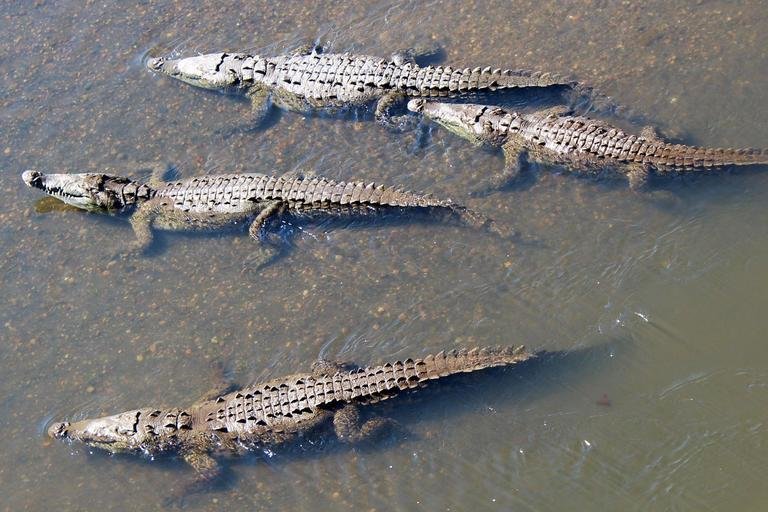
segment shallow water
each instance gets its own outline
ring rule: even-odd
[[[713,146],[768,146],[768,8],[760,2],[616,3],[606,2],[417,2],[289,5],[266,2],[141,2],[129,9],[116,2],[35,2],[0,5],[0,126],[0,235],[2,239],[0,331],[0,509],[5,510],[152,510],[191,475],[180,461],[107,456],[48,440],[43,433],[53,419],[89,417],[150,404],[187,404],[210,387],[211,368],[221,361],[242,384],[303,369],[319,356],[370,363],[457,347],[517,343],[562,353],[537,365],[466,378],[378,408],[406,428],[373,445],[349,448],[330,441],[228,462],[225,481],[213,492],[190,497],[188,507],[205,511],[244,505],[267,510],[642,510],[759,510],[768,498],[762,479],[768,462],[768,321],[763,304],[768,283],[767,170],[763,167],[656,184],[672,201],[635,194],[619,184],[578,179],[545,165],[531,169],[523,185],[482,199],[464,199],[502,160],[500,154],[478,149],[437,128],[426,147],[414,152],[415,134],[394,135],[373,125],[366,115],[332,119],[273,112],[268,130],[247,130],[245,101],[193,89],[145,71],[142,61],[150,54],[246,49],[273,55],[316,40],[332,50],[383,55],[405,46],[438,43],[452,65],[532,68],[573,75],[631,107],[634,130],[647,118],[680,142]],[[461,201],[520,232],[527,242],[512,246],[463,227],[407,222],[324,223],[294,225],[293,250],[258,275],[248,271],[253,244],[244,233],[215,235],[161,234],[151,255],[124,265],[111,257],[132,234],[125,220],[83,213],[43,200],[18,179],[22,170],[83,171],[104,169],[140,177],[142,162],[173,163],[182,177],[209,172],[310,170],[334,179],[376,180]]]

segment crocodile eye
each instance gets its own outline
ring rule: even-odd
[[[121,435],[133,435],[134,433],[132,426],[130,426],[116,425],[114,429],[116,434]]]

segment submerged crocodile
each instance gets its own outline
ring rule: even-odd
[[[629,134],[602,121],[580,116],[570,115],[564,106],[528,113],[520,113],[494,106],[471,104],[453,104],[414,99],[407,104],[410,111],[419,112],[462,137],[478,145],[488,145],[502,148],[506,159],[504,172],[493,178],[493,186],[500,186],[513,180],[519,173],[522,158],[542,163],[559,164],[578,174],[599,174],[606,170],[625,176],[634,190],[645,186],[651,174],[660,176],[732,166],[768,164],[768,149],[713,149],[668,143],[659,138],[651,126],[645,127],[638,136]]]
[[[434,216],[456,221],[502,235],[493,221],[482,215],[448,201],[416,194],[392,187],[360,182],[338,182],[318,177],[310,179],[285,176],[278,177],[259,174],[227,174],[202,176],[167,182],[154,178],[145,184],[125,177],[98,173],[64,174],[48,174],[28,169],[21,177],[28,186],[39,189],[69,204],[82,209],[131,212],[130,221],[137,239],[130,247],[133,252],[146,250],[152,242],[152,228],[171,230],[210,229],[221,228],[250,222],[249,233],[256,240],[265,241],[267,222],[286,213],[303,216],[326,215],[363,215],[375,212],[408,210],[424,212]],[[273,257],[275,248],[261,243],[263,260]]]
[[[271,103],[287,110],[303,113],[321,109],[333,111],[344,107],[359,107],[376,102],[375,117],[382,124],[392,127],[403,127],[408,116],[396,118],[390,115],[391,107],[408,96],[415,97],[457,96],[500,89],[563,86],[585,92],[586,88],[574,81],[552,74],[521,70],[508,70],[485,68],[454,68],[450,66],[418,66],[414,59],[414,52],[408,50],[394,53],[389,60],[371,56],[350,54],[322,54],[305,48],[288,55],[269,57],[239,53],[215,53],[180,59],[150,58],[146,65],[153,70],[201,88],[240,91],[250,98],[253,108],[253,121],[257,122],[264,118]]]
[[[539,355],[519,346],[442,352],[419,359],[408,359],[376,366],[347,370],[344,366],[326,361],[316,362],[311,373],[297,374],[252,385],[238,391],[222,395],[216,390],[188,408],[144,408],[95,419],[89,419],[73,423],[63,422],[52,424],[48,430],[50,437],[75,441],[113,453],[142,453],[152,456],[169,453],[177,453],[197,471],[196,483],[207,482],[220,474],[220,467],[214,456],[227,454],[238,455],[247,451],[271,448],[293,440],[330,422],[339,440],[350,443],[357,442],[381,432],[391,421],[378,416],[361,423],[357,407],[386,399],[405,391],[425,385],[428,381],[454,374],[519,363]]]

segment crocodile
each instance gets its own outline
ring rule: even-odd
[[[631,188],[636,190],[644,188],[651,176],[665,176],[734,166],[768,164],[768,149],[713,149],[669,143],[661,139],[651,126],[644,127],[639,135],[629,134],[603,121],[571,114],[568,108],[560,106],[528,113],[520,113],[496,106],[472,104],[458,104],[412,99],[406,107],[411,111],[420,113],[462,137],[476,144],[502,148],[505,158],[505,170],[492,178],[492,187],[497,188],[513,181],[518,177],[522,164],[526,160],[549,164],[562,165],[574,173],[586,175],[611,174],[626,177]]]
[[[30,187],[39,189],[73,206],[86,210],[130,213],[130,220],[136,239],[126,250],[126,254],[138,254],[149,248],[153,239],[153,228],[172,230],[213,229],[249,223],[249,235],[261,243],[255,258],[261,265],[275,256],[276,248],[266,229],[269,222],[286,214],[297,216],[338,215],[364,215],[375,212],[404,211],[423,212],[435,217],[479,228],[504,236],[492,219],[452,202],[372,183],[335,181],[320,177],[274,176],[252,173],[207,175],[166,182],[160,180],[156,170],[151,179],[146,183],[115,175],[95,173],[47,174],[29,169],[22,174],[23,181]]]
[[[322,360],[315,363],[310,372],[278,378],[223,394],[221,385],[189,407],[147,407],[98,418],[73,422],[55,422],[48,428],[48,435],[53,438],[77,442],[111,453],[141,453],[152,457],[165,454],[176,454],[197,472],[190,485],[196,487],[213,480],[221,474],[221,465],[216,459],[223,455],[241,455],[254,450],[270,450],[317,431],[324,425],[332,424],[335,435],[343,443],[354,443],[369,439],[386,431],[395,422],[384,417],[374,417],[362,423],[358,406],[378,402],[425,385],[430,381],[451,375],[516,364],[539,356],[544,352],[531,352],[522,346],[443,351],[418,359],[407,359],[376,366],[350,369],[348,365]]]
[[[244,53],[219,52],[179,59],[151,58],[147,60],[147,68],[201,88],[242,92],[252,101],[252,122],[257,123],[263,120],[272,104],[289,111],[307,113],[317,110],[333,112],[345,107],[361,107],[376,102],[375,119],[389,128],[402,129],[409,127],[409,116],[391,116],[391,109],[407,97],[453,97],[504,89],[564,87],[587,93],[588,89],[577,82],[554,74],[523,70],[495,69],[490,67],[456,68],[449,66],[419,66],[415,60],[416,51],[410,49],[393,53],[389,59],[348,53],[326,54],[304,47],[290,54],[273,57],[266,57]]]

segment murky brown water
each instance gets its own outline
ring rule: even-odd
[[[190,475],[180,461],[108,457],[47,440],[42,432],[54,418],[80,418],[155,403],[189,403],[209,387],[212,361],[224,362],[242,383],[304,369],[319,355],[366,363],[457,347],[514,342],[566,353],[537,366],[469,379],[379,408],[408,429],[374,446],[350,448],[330,442],[232,461],[222,487],[192,499],[189,508],[218,510],[239,506],[268,510],[763,510],[768,496],[762,477],[768,468],[768,316],[764,311],[768,282],[767,169],[661,183],[677,199],[660,202],[615,185],[576,179],[542,165],[523,187],[464,202],[515,228],[535,243],[513,247],[460,227],[413,223],[301,224],[290,255],[257,275],[246,271],[253,244],[245,234],[206,236],[162,234],[153,255],[124,266],[111,256],[132,233],[126,221],[59,208],[21,184],[22,169],[81,171],[107,169],[132,174],[137,162],[173,162],[184,176],[207,172],[309,169],[335,179],[375,180],[460,200],[503,160],[436,129],[428,146],[413,155],[414,134],[393,135],[364,120],[310,118],[278,113],[266,132],[238,131],[249,105],[234,98],[195,90],[144,71],[141,60],[150,52],[244,49],[277,54],[309,41],[326,42],[333,49],[384,55],[403,46],[438,42],[450,64],[525,67],[573,75],[596,86],[686,143],[716,146],[768,146],[768,6],[759,2],[694,2],[675,8],[667,2],[473,2],[327,3],[285,6],[272,2],[140,2],[129,8],[119,2],[6,2],[0,8],[0,198],[0,295],[0,497],[1,510],[153,510]]]

